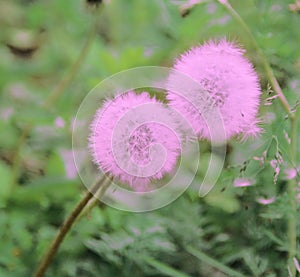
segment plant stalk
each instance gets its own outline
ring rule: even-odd
[[[289,180],[288,185],[288,191],[290,202],[291,212],[288,219],[288,229],[289,251],[289,258],[288,256],[289,261],[288,265],[290,270],[293,277],[296,276],[296,269],[293,260],[296,256],[297,244],[297,236],[296,232],[297,228],[296,215],[297,210],[296,189],[296,178]],[[297,140],[297,116],[291,120],[290,153],[290,161],[293,167],[296,167]]]
[[[61,226],[58,231],[56,236],[53,240],[45,255],[42,259],[38,266],[36,271],[33,276],[36,277],[42,277],[51,263],[58,250],[66,235],[73,225],[80,214],[86,206],[90,200],[99,189],[102,192],[97,196],[99,197],[103,196],[108,186],[104,189],[101,190],[102,185],[105,184],[106,176],[104,176],[95,182],[91,188],[79,202],[72,211]]]
[[[297,149],[296,145],[297,135],[297,128],[296,113],[293,112],[286,98],[283,93],[271,67],[248,26],[242,18],[234,9],[227,0],[218,0],[218,2],[222,4],[237,21],[247,34],[251,40],[257,52],[265,70],[266,74],[273,89],[275,93],[278,97],[280,101],[282,106],[287,114],[290,120],[291,131],[290,154],[290,162],[294,168],[296,161],[296,153]],[[288,229],[289,251],[289,255],[288,262],[289,268],[293,277],[296,276],[296,269],[293,263],[293,259],[296,254],[297,241],[296,230],[297,229],[296,222],[296,213],[297,209],[296,196],[296,181],[291,179],[288,185],[288,190],[289,198],[290,202],[291,212],[288,219]]]
[[[96,20],[92,25],[86,41],[79,55],[76,60],[71,67],[66,75],[59,83],[55,89],[49,95],[42,104],[45,109],[50,110],[69,85],[80,68],[80,67],[84,60],[87,55],[94,38],[96,34]],[[15,151],[13,162],[13,173],[12,190],[17,186],[17,180],[20,174],[20,161],[21,163],[20,151],[25,143],[26,139],[33,127],[33,125],[29,123],[22,131],[20,137],[18,144]]]
[[[278,97],[284,109],[289,116],[290,118],[294,118],[295,116],[292,112],[289,104],[277,80],[271,67],[252,33],[247,24],[242,18],[234,9],[227,0],[218,0],[219,3],[226,7],[226,8],[233,18],[235,18],[247,34],[251,40],[258,54],[270,83],[275,93]]]
[[[112,180],[111,178],[107,178],[103,183],[96,193],[94,195],[88,202],[85,207],[82,211],[77,218],[75,223],[79,221],[85,216],[87,216],[88,219],[89,217],[89,215],[92,209],[99,203],[99,199],[103,196],[106,191],[111,184]]]
[[[87,39],[77,59],[72,66],[68,72],[52,92],[48,96],[43,104],[44,107],[48,109],[51,108],[56,101],[62,94],[71,82],[78,71],[80,67],[87,55],[89,51],[91,45],[93,41],[96,34],[97,27],[96,23],[93,23],[90,31],[87,37]]]

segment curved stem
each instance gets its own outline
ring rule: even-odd
[[[55,102],[62,94],[73,79],[74,77],[88,53],[88,51],[91,45],[96,34],[96,20],[95,23],[93,23],[92,27],[85,43],[77,59],[72,66],[69,71],[56,87],[49,95],[43,104],[44,108],[50,108]]]
[[[296,214],[297,209],[296,194],[296,179],[291,179],[293,180],[289,180],[288,187],[288,192],[290,201],[291,211],[288,220],[288,229],[289,251],[289,268],[291,272],[292,276],[296,276],[296,269],[294,265],[293,259],[296,255],[297,243],[297,236],[296,229],[297,231]],[[291,131],[290,154],[290,159],[292,166],[296,166],[297,141],[297,122],[296,117],[291,120]]]
[[[46,254],[40,263],[33,277],[42,277],[45,273],[51,262],[58,250],[66,235],[78,218],[86,206],[93,197],[95,193],[99,190],[100,191],[98,197],[101,197],[105,192],[109,184],[102,188],[103,184],[106,179],[104,176],[102,180],[97,180],[90,190],[86,194],[80,202],[76,206],[67,218],[60,228],[56,236],[52,242]],[[84,45],[78,57],[68,72],[52,92],[46,99],[42,105],[45,109],[50,109],[62,94],[73,79],[87,55],[92,44],[94,38],[96,34],[96,19],[93,23],[90,32]],[[32,126],[30,126],[30,130]]]
[[[85,216],[89,217],[89,214],[92,209],[99,203],[99,200],[104,194],[107,189],[111,184],[112,180],[111,178],[107,178],[103,183],[99,189],[94,195],[94,197],[89,200],[85,207],[79,215],[76,220],[76,222],[79,221]]]
[[[92,25],[86,41],[78,57],[74,63],[71,67],[66,75],[59,83],[55,89],[50,94],[45,100],[42,104],[43,107],[47,109],[51,109],[53,105],[63,93],[67,87],[71,82],[78,71],[88,52],[96,33],[96,19]],[[20,151],[26,141],[26,138],[32,129],[33,128],[32,124],[28,124],[22,131],[20,137],[14,156],[13,167],[13,179],[12,188],[16,187],[18,176],[19,178],[20,164],[21,159],[20,156]]]
[[[42,277],[51,263],[66,235],[73,225],[80,214],[94,195],[100,188],[101,192],[97,197],[101,197],[105,192],[108,187],[108,185],[103,189],[101,190],[102,185],[105,183],[106,178],[104,175],[101,179],[96,181],[91,188],[75,207],[69,215],[61,226],[56,236],[53,240],[47,252],[39,264],[38,268],[33,276],[36,277]]]
[[[218,0],[218,2],[222,4],[237,21],[247,34],[251,40],[258,54],[270,83],[273,88],[274,91],[278,97],[283,107],[290,118],[294,118],[294,114],[292,113],[291,108],[285,96],[282,91],[280,86],[277,80],[271,67],[262,51],[257,42],[251,31],[246,23],[242,18],[234,9],[227,0]]]
[[[286,98],[283,93],[271,67],[257,43],[256,40],[251,31],[246,23],[241,17],[233,8],[227,0],[218,0],[221,4],[225,6],[231,15],[236,19],[252,41],[266,72],[266,74],[270,82],[284,109],[288,115],[290,120],[291,128],[290,158],[292,166],[295,166],[297,146],[296,142],[297,138],[297,127],[296,116],[293,112]],[[289,251],[289,258],[288,260],[289,268],[293,277],[296,275],[296,271],[295,267],[293,263],[293,259],[296,254],[297,241],[296,230],[296,213],[297,209],[296,196],[296,180],[290,180],[288,187],[288,191],[291,210],[288,220],[288,229]]]

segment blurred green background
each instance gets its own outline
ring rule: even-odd
[[[0,0],[0,233],[0,277],[19,277],[30,276],[55,234],[57,229],[85,191],[72,163],[72,126],[78,107],[87,93],[103,79],[128,68],[150,65],[172,66],[174,59],[185,50],[206,40],[226,38],[236,41],[247,49],[246,55],[254,64],[260,76],[263,92],[260,112],[264,132],[260,138],[243,143],[234,141],[229,142],[225,167],[215,189],[205,198],[199,198],[197,192],[209,158],[209,146],[201,142],[201,167],[191,188],[173,203],[157,211],[137,214],[119,211],[100,203],[91,212],[89,218],[84,218],[70,231],[46,276],[108,276],[288,276],[286,260],[287,254],[286,219],[290,211],[286,189],[286,170],[289,166],[287,134],[289,130],[284,111],[276,99],[272,105],[264,105],[267,98],[273,95],[259,59],[250,39],[224,7],[215,1],[203,1],[190,10],[184,9],[188,1],[154,0],[120,0],[102,1],[40,0],[6,1]],[[300,96],[300,33],[299,29],[300,17],[298,6],[289,6],[292,1],[278,0],[270,1],[238,0],[230,2],[248,24],[274,71],[292,107]],[[278,178],[274,182],[274,169],[270,164],[276,154],[283,157]],[[251,180],[252,187],[233,187],[236,177]],[[263,157],[265,150],[266,158],[263,166],[252,157]],[[273,203],[265,206],[263,199],[274,199]],[[230,273],[228,267],[240,273]],[[185,164],[187,175],[190,165]]]

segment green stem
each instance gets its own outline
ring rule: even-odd
[[[286,98],[283,93],[271,67],[259,46],[258,45],[256,40],[251,31],[246,23],[241,17],[233,8],[227,0],[218,0],[222,5],[226,7],[229,12],[237,21],[247,34],[251,40],[256,50],[263,65],[270,83],[274,91],[278,97],[284,109],[288,115],[290,120],[291,128],[290,158],[292,166],[295,166],[295,157],[297,149],[296,145],[297,133],[296,115],[293,112]],[[295,189],[296,187],[296,181],[291,179],[288,185],[288,190],[291,208],[291,213],[288,219],[288,229],[289,251],[289,256],[288,263],[293,277],[296,275],[296,271],[295,267],[293,263],[293,259],[296,254],[297,241],[296,232],[296,210],[297,212],[296,193]]]
[[[51,263],[57,252],[66,235],[76,221],[76,220],[87,204],[94,195],[102,186],[105,182],[106,178],[104,175],[101,179],[96,181],[91,188],[75,207],[59,229],[57,235],[53,240],[45,255],[40,262],[34,275],[34,277],[42,277]],[[103,196],[108,186],[106,186],[106,189],[102,189],[99,197]]]
[[[72,66],[69,71],[56,87],[49,95],[43,104],[44,107],[49,109],[62,94],[71,82],[78,71],[80,67],[87,55],[89,51],[91,45],[95,37],[97,28],[96,29],[97,24],[95,19],[95,23],[93,23],[92,27],[85,43],[77,59]]]
[[[89,215],[91,211],[99,202],[99,200],[104,193],[111,184],[112,180],[111,178],[107,178],[99,189],[94,195],[94,197],[89,200],[85,207],[79,215],[76,220],[76,222],[79,221],[85,216],[89,217]]]
[[[296,276],[296,269],[293,262],[293,258],[296,256],[297,240],[297,236],[296,232],[297,228],[296,217],[297,206],[296,197],[296,179],[289,180],[288,187],[289,198],[290,200],[291,212],[288,219],[288,229],[289,251],[289,267],[291,271],[292,276]],[[290,161],[293,167],[297,166],[296,165],[297,142],[297,122],[296,117],[291,120],[291,135],[290,140],[291,138],[290,147]]]
[[[62,225],[53,241],[52,242],[46,254],[39,264],[37,269],[33,277],[43,277],[52,260],[56,254],[64,238],[75,222],[77,222],[78,217],[82,212],[91,199],[93,198],[94,194],[98,192],[98,197],[101,197],[105,192],[109,184],[105,183],[106,178],[104,177],[102,180],[97,180],[90,190],[86,194],[80,202],[76,206],[70,214]],[[69,85],[78,71],[80,67],[85,59],[88,53],[93,41],[96,34],[96,18],[89,33],[85,43],[78,57],[68,72],[53,91],[46,99],[42,105],[47,109],[51,109],[51,108]],[[31,125],[30,129],[33,127]]]
[[[258,54],[265,71],[270,83],[273,88],[274,91],[278,97],[283,107],[290,118],[294,118],[295,117],[291,110],[291,108],[285,96],[282,91],[280,86],[275,76],[273,71],[264,54],[258,44],[256,40],[251,31],[246,23],[242,18],[234,9],[227,0],[226,1],[222,0],[218,0],[229,12],[236,20],[244,30],[252,42],[254,47]]]
[[[53,91],[46,99],[42,105],[46,109],[50,110],[55,103],[65,90],[71,82],[78,71],[88,52],[96,33],[96,20],[92,25],[92,26],[86,41],[78,57],[74,63],[69,70],[65,77],[60,81],[58,85]],[[18,144],[16,148],[13,160],[12,170],[13,174],[12,188],[15,188],[17,184],[17,180],[20,174],[20,161],[21,163],[20,151],[25,143],[28,135],[31,131],[33,127],[33,124],[29,124],[22,130]]]

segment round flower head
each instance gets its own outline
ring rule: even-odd
[[[181,145],[176,130],[177,128],[170,112],[163,104],[154,98],[150,98],[149,94],[145,92],[138,94],[132,92],[128,92],[105,102],[103,106],[97,111],[91,126],[91,132],[89,140],[89,147],[95,163],[103,172],[112,176],[122,182],[128,184],[136,190],[144,190],[147,185],[154,179],[161,179],[166,173],[171,173],[177,163],[177,159],[180,153]]]
[[[193,48],[186,52],[175,62],[174,69],[186,75],[199,84],[200,89],[193,89],[186,84],[182,84],[182,80],[172,73],[168,80],[168,90],[167,97],[169,104],[187,118],[191,124],[196,135],[200,138],[211,139],[209,130],[215,127],[210,124],[206,124],[205,117],[212,117],[210,113],[210,108],[217,108],[223,123],[226,139],[228,139],[235,135],[254,136],[260,132],[260,128],[257,126],[258,122],[257,115],[261,92],[258,77],[251,64],[243,55],[245,51],[232,43],[225,40],[218,42],[218,43],[211,41],[201,46]],[[180,94],[176,93],[180,88]]]

